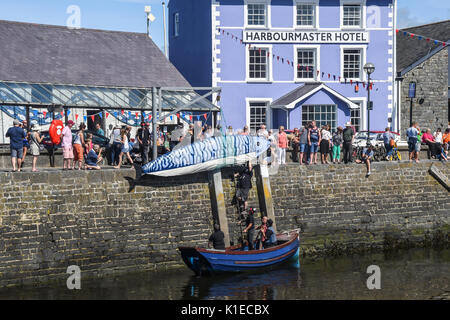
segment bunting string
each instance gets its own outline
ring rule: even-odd
[[[357,91],[359,91],[359,84],[362,83],[364,88],[367,88],[367,90],[372,90],[375,85],[372,81],[369,86],[365,80],[364,82],[358,81],[354,81],[351,79],[343,78],[339,75],[337,75],[319,70],[317,70],[317,76],[321,75],[322,79],[326,77],[331,80],[331,77],[335,81],[337,80],[342,83],[347,84],[349,83],[352,87],[354,83],[358,86]],[[299,70],[304,70],[309,73],[310,69],[310,66],[303,66],[299,64],[295,64],[294,61],[288,59],[282,56],[276,54],[272,52],[273,61],[293,67],[295,67]],[[247,46],[247,43],[243,39],[238,37],[235,35],[220,28],[218,28],[218,35],[227,36],[231,36],[232,40],[235,39],[237,43],[238,39],[241,45]],[[257,48],[257,45],[249,43],[248,44],[249,51],[253,48]],[[261,55],[262,48],[258,48],[259,54]],[[267,57],[270,57],[271,53],[267,51]]]
[[[440,44],[445,47],[446,46],[449,44],[447,42],[438,40],[428,37],[421,35],[416,34],[405,31],[404,31],[397,29],[396,28],[396,32],[397,36],[400,32],[403,35],[412,39],[423,40],[429,43],[435,43],[433,44],[438,45]],[[449,39],[445,40],[447,41]]]

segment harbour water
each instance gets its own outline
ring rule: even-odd
[[[186,268],[168,271],[135,273],[98,279],[81,279],[81,290],[68,290],[65,281],[39,286],[31,286],[7,288],[0,288],[0,299],[143,299],[172,300],[225,299],[229,300],[316,299],[435,299],[439,297],[448,297],[450,290],[450,250],[413,249],[404,251],[314,259],[302,259],[300,267],[287,264],[273,269],[255,273],[234,274],[199,278]],[[369,290],[366,283],[369,275],[366,268],[371,265],[378,265],[381,271],[381,290]]]

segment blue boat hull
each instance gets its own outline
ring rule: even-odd
[[[266,268],[283,263],[295,257],[298,262],[299,240],[299,234],[296,232],[289,234],[288,240],[279,245],[267,249],[247,251],[247,248],[238,247],[231,247],[224,250],[211,250],[199,248],[185,247],[179,247],[183,260],[188,267],[198,275],[210,273],[233,272],[243,272],[251,270]]]

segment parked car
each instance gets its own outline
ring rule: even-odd
[[[385,131],[370,131],[369,139],[372,145],[377,146],[383,146],[383,135]],[[356,147],[365,147],[367,141],[368,131],[360,131],[355,135],[355,139],[352,146]],[[394,135],[394,140],[398,143],[399,140],[400,142],[400,134],[395,132],[390,132]]]

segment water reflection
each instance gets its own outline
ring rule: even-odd
[[[7,288],[0,288],[0,299],[101,299],[188,300],[208,299],[245,300],[326,299],[430,299],[450,292],[450,249],[440,250],[412,250],[396,252],[391,254],[374,254],[312,260],[302,259],[301,267],[285,265],[255,273],[230,274],[211,277],[197,277],[187,268],[161,272],[144,272],[115,276],[107,276],[100,279],[89,279],[82,276],[81,290],[68,290],[66,286],[66,278],[54,283],[38,287],[30,286]],[[369,276],[366,272],[367,267],[373,264],[381,267],[381,290],[367,290],[366,281]]]
[[[208,300],[225,299],[254,300],[277,300],[277,287],[289,288],[287,287],[300,288],[301,280],[299,268],[287,265],[276,269],[250,273],[244,273],[229,275],[223,275],[217,276],[213,279],[210,277],[198,277],[192,276],[185,288],[183,298],[186,299],[204,299]]]

